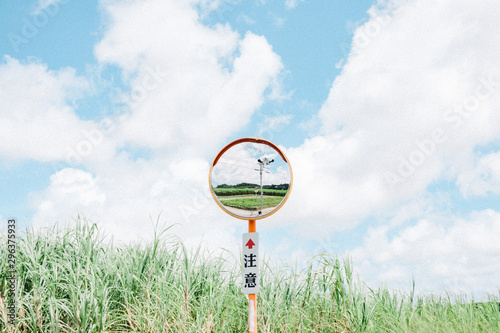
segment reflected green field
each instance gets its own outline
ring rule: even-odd
[[[219,196],[231,196],[238,195],[255,194],[256,189],[258,194],[259,192],[260,194],[260,189],[252,188],[214,188],[213,190],[216,195]],[[283,190],[269,189],[264,188],[263,190],[263,194],[265,195],[276,196],[285,196],[287,192],[287,190]]]
[[[220,202],[224,205],[231,207],[250,210],[258,210],[262,208],[274,207],[280,204],[283,199],[283,196],[265,196],[263,200],[263,206],[261,206],[261,199],[259,195],[256,200],[255,196],[252,198],[248,197],[242,198],[233,197],[230,199],[221,199]]]

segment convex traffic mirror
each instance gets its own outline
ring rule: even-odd
[[[254,138],[244,138],[232,142],[222,149],[212,163],[209,176],[210,190],[217,204],[226,212],[234,217],[249,220],[261,219],[274,213],[285,203],[290,193],[293,179],[291,166],[286,156],[277,146],[266,140]]]

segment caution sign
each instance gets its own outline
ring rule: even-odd
[[[257,232],[243,234],[242,241],[243,246],[242,257],[242,262],[243,282],[242,292],[245,294],[257,294],[259,290],[259,283],[258,252],[258,245],[259,241]]]

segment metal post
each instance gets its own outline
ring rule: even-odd
[[[257,333],[257,303],[256,294],[249,294],[249,333]],[[248,228],[249,232],[249,233],[254,232],[256,232],[256,220],[249,220]]]
[[[265,164],[261,164],[260,167],[260,182],[261,198],[261,211],[263,208],[263,191],[262,176],[264,165]]]

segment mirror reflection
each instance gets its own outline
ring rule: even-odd
[[[210,185],[213,196],[224,210],[234,216],[245,219],[258,219],[269,215],[281,207],[288,196],[291,187],[292,175],[290,166],[283,153],[277,148],[272,147],[270,143],[261,139],[259,142],[243,142],[235,144],[218,156],[212,166],[210,177]]]

